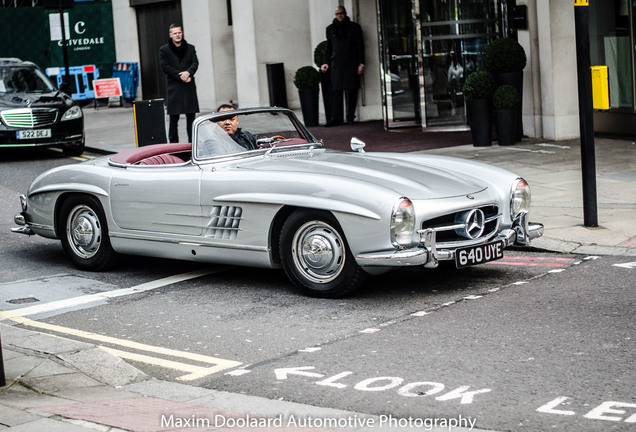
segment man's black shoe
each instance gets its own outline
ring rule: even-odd
[[[329,127],[338,126],[344,124],[341,122],[333,121],[329,121],[323,126],[325,127]]]

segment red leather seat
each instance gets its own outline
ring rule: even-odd
[[[110,158],[110,162],[114,164],[133,164],[156,155],[162,155],[179,152],[190,152],[192,148],[192,143],[165,143],[163,144],[157,144],[128,149],[114,155]]]
[[[180,158],[176,156],[169,154],[160,154],[162,155],[157,155],[146,158],[140,161],[138,165],[151,165],[170,164],[183,163],[184,161]]]

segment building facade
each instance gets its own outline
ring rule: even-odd
[[[594,112],[595,131],[636,136],[636,92],[635,55],[636,3],[625,0],[381,0],[94,0],[93,4],[111,3],[114,56],[116,62],[139,62],[141,78],[139,99],[161,98],[165,93],[165,79],[158,65],[157,50],[168,41],[168,26],[174,22],[182,23],[186,40],[196,46],[200,65],[196,76],[200,104],[203,111],[212,111],[222,103],[231,102],[241,107],[270,105],[272,85],[268,72],[269,65],[283,63],[284,87],[288,107],[299,110],[300,104],[292,76],[299,67],[314,64],[314,50],[325,38],[325,28],[334,18],[335,7],[342,3],[347,9],[350,17],[362,26],[366,55],[366,67],[359,94],[357,120],[383,120],[387,128],[420,127],[426,130],[454,130],[467,128],[462,91],[463,78],[480,67],[480,52],[488,42],[497,37],[515,37],[524,48],[528,59],[524,70],[522,119],[524,135],[552,140],[571,139],[579,136],[578,92],[574,8],[585,7],[589,10],[590,55],[593,65],[608,66],[609,109]],[[17,0],[5,0],[3,14],[13,4],[24,3]],[[12,44],[11,56],[19,56],[20,43]],[[87,8],[92,0],[84,0],[81,8]],[[71,34],[78,27],[71,22]]]

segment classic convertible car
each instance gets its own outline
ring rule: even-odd
[[[544,232],[542,224],[529,222],[530,190],[525,180],[505,170],[473,161],[425,154],[364,152],[362,141],[352,138],[352,153],[324,149],[290,110],[277,108],[251,108],[199,116],[194,124],[194,143],[149,145],[81,163],[55,168],[39,176],[21,198],[22,212],[16,215],[14,232],[60,239],[67,254],[80,270],[104,271],[114,266],[120,254],[127,254],[269,268],[283,268],[290,281],[305,295],[333,298],[345,296],[361,286],[367,274],[377,274],[405,266],[437,267],[440,261],[453,260],[458,268],[500,259],[508,245],[526,245]],[[255,149],[246,151],[220,126],[225,120],[238,121],[243,131],[249,131],[256,142]]]

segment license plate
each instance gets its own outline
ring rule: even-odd
[[[16,132],[17,139],[28,139],[47,138],[51,138],[51,129],[40,129],[36,130],[22,130]]]
[[[498,241],[475,246],[458,249],[456,251],[456,255],[455,259],[457,268],[461,268],[479,264],[503,258],[504,245],[503,241]]]

